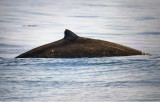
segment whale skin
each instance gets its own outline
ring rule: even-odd
[[[150,54],[142,51],[141,51],[125,46],[118,44],[112,42],[89,38],[81,37],[77,35],[71,31],[67,29],[66,29],[64,33],[65,34],[64,38],[54,42],[47,44],[41,46],[33,49],[22,54],[16,57],[17,58],[72,58],[91,57],[105,57],[118,56],[122,56],[141,55],[146,55]]]

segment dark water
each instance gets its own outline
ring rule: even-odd
[[[62,1],[54,0],[0,0],[0,58],[0,83],[0,102],[47,102],[85,102],[128,101],[141,102],[152,101],[160,102],[160,47],[159,43],[160,37],[160,0],[111,0],[113,1],[106,0],[60,0]],[[16,56],[35,47],[61,39],[64,35],[63,33],[66,28],[72,30],[80,36],[105,40],[111,41],[150,53],[151,55],[143,56],[113,57],[91,58],[56,59],[52,58],[53,59],[15,59]]]

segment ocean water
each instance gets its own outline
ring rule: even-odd
[[[0,0],[0,58],[0,83],[0,102],[58,102],[110,102],[115,101],[119,102],[122,101],[128,102],[132,101],[137,102],[155,101],[160,102],[160,47],[159,43],[160,37],[160,1],[158,0],[94,0],[33,0]],[[38,46],[58,40],[63,38],[65,29],[69,29],[76,33],[77,35],[85,37],[110,41],[124,45],[150,53],[150,55],[111,57],[87,58],[39,58],[15,59],[16,56]]]

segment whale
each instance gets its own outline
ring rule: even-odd
[[[64,38],[60,39],[60,40],[43,45],[30,50],[17,56],[16,58],[72,58],[91,57],[106,57],[119,56],[123,56],[140,55],[146,55],[150,54],[136,49],[132,48],[119,44],[113,42],[96,39],[88,38],[79,36],[73,32],[67,29],[64,32]]]

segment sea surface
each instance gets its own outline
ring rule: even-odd
[[[13,0],[0,0],[0,77],[0,102],[131,102],[129,101],[138,102],[160,102],[160,5],[160,0]],[[77,35],[90,38],[100,39],[117,43],[146,52],[150,53],[150,55],[146,55],[113,57],[83,58],[29,58],[25,59],[21,58],[14,58],[18,55],[38,46],[64,38],[64,29],[69,29],[77,34]]]

